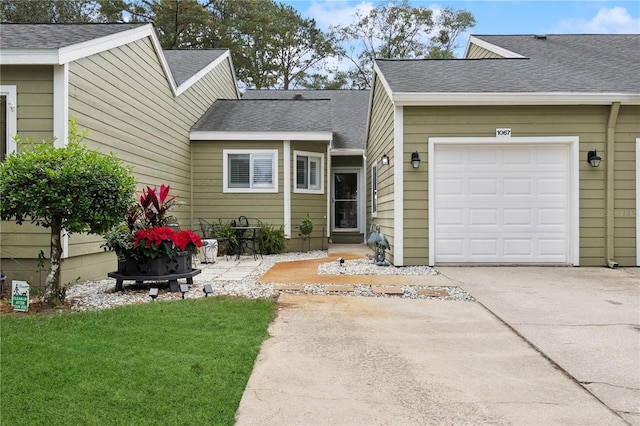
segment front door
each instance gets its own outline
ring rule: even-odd
[[[359,175],[357,171],[333,171],[332,217],[332,229],[340,231],[358,231],[360,225],[359,222],[358,190],[359,186],[358,177]]]

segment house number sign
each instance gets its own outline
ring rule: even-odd
[[[496,128],[496,137],[501,137],[503,138],[508,137],[506,138],[511,137],[511,128]]]

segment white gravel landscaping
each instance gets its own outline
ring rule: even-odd
[[[212,296],[222,295],[252,298],[265,298],[274,297],[281,292],[273,288],[278,283],[258,283],[259,278],[278,262],[312,259],[327,257],[327,251],[312,251],[305,253],[288,253],[267,256],[255,262],[251,259],[238,261],[219,258],[218,263],[198,265],[204,272],[193,278],[194,283],[184,297],[189,299],[204,297],[203,286],[211,283],[213,291]],[[66,300],[72,305],[72,309],[79,311],[110,308],[121,305],[152,302],[148,289],[154,285],[148,282],[140,285],[126,281],[122,292],[115,292],[115,279],[109,279],[87,281],[68,287]],[[376,293],[367,285],[355,285],[353,292],[326,292],[323,284],[308,283],[301,291],[282,291],[288,293],[295,292],[309,294],[336,294],[353,296],[378,297],[428,298],[432,299],[474,301],[473,297],[458,287],[402,286],[403,294],[392,295]],[[318,273],[324,275],[400,275],[431,276],[439,274],[436,270],[427,266],[413,267],[376,266],[370,259],[346,260],[342,265],[336,261],[321,263],[318,268]],[[169,293],[167,282],[159,282],[160,293],[156,301],[178,299],[182,297],[181,293]],[[224,280],[225,272],[247,270],[242,279]],[[418,293],[421,289],[444,290],[447,295],[431,296]]]

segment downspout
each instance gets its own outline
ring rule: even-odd
[[[605,258],[607,266],[611,268],[617,268],[618,264],[614,259],[614,245],[615,217],[614,213],[615,203],[614,183],[615,175],[615,128],[617,121],[620,106],[620,102],[612,102],[607,125],[606,144],[606,157],[607,161],[606,178],[605,221]]]

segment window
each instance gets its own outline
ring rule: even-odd
[[[302,151],[294,151],[294,165],[295,185],[294,192],[307,193],[323,193],[324,169],[324,157],[322,154]]]
[[[377,162],[374,162],[372,168],[371,182],[372,200],[372,215],[375,217],[377,213],[377,203],[378,199],[377,188]]]
[[[3,161],[6,155],[16,150],[16,143],[14,138],[17,133],[17,109],[16,105],[17,93],[16,86],[10,85],[2,85],[0,88],[0,142],[2,150],[0,160]]]
[[[223,150],[224,161],[223,166],[223,192],[277,192],[277,150]]]

